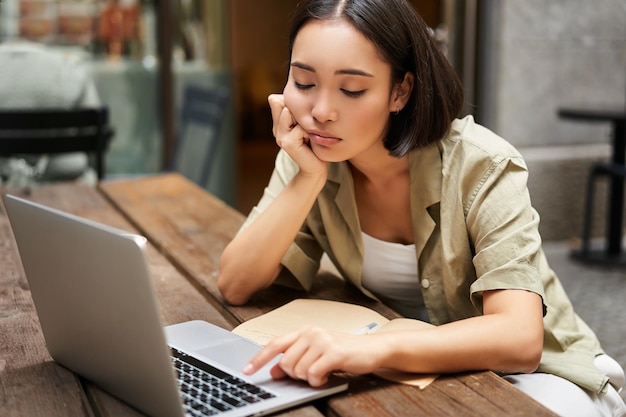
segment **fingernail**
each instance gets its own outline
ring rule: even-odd
[[[248,374],[252,373],[252,372],[254,368],[252,364],[250,363],[249,363],[244,366],[243,371],[244,374]]]

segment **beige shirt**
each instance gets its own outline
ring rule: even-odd
[[[418,270],[424,302],[431,322],[438,325],[482,314],[482,291],[501,289],[522,289],[538,293],[544,300],[544,351],[538,371],[558,375],[594,392],[602,392],[609,379],[594,367],[593,358],[603,352],[595,335],[576,314],[558,279],[550,268],[544,255],[538,230],[539,216],[532,207],[527,188],[527,166],[516,148],[467,117],[453,122],[450,133],[440,141],[426,148],[413,150],[408,156],[410,164],[410,197]],[[282,260],[287,272],[277,280],[284,283],[295,278],[306,289],[310,288],[317,274],[320,258],[325,251],[341,274],[367,295],[374,296],[361,286],[361,271],[363,263],[363,246],[351,175],[347,163],[330,163],[327,183],[318,197],[297,237]],[[275,170],[260,202],[252,211],[247,221],[251,222],[262,212],[298,171],[298,167],[282,150],[277,157]]]

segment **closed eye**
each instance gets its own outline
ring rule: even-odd
[[[343,89],[341,91],[347,96],[353,98],[357,98],[361,96],[365,93],[366,90],[361,90],[355,91]]]
[[[296,82],[295,83],[296,88],[300,89],[301,90],[308,90],[315,86],[313,85],[315,84],[303,84]]]

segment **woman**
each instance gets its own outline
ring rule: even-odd
[[[428,330],[356,336],[309,328],[274,339],[243,370],[250,375],[278,353],[284,353],[272,376],[302,379],[314,386],[322,385],[333,370],[364,374],[382,367],[412,372],[439,373],[489,369],[500,373],[548,407],[563,415],[624,415],[624,405],[615,390],[623,384],[623,370],[604,353],[592,331],[576,316],[559,282],[546,263],[538,232],[539,217],[531,206],[526,185],[527,169],[519,153],[502,139],[467,118],[456,120],[462,104],[461,85],[424,23],[404,0],[309,0],[296,11],[290,35],[290,71],[283,94],[268,97],[274,122],[273,132],[280,147],[276,167],[264,195],[242,229],[222,254],[219,287],[228,303],[244,304],[253,293],[275,282],[311,287],[323,252],[329,256],[341,274],[369,296],[381,300],[406,316],[426,320],[438,326]],[[610,382],[606,370],[596,368],[606,362],[615,376]]]

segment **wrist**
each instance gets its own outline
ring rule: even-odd
[[[294,182],[298,184],[298,186],[305,186],[309,189],[314,190],[318,194],[323,188],[326,182],[327,178],[327,168],[325,165],[324,168],[314,172],[309,172],[299,171],[294,178]]]

